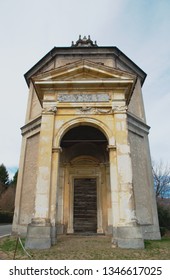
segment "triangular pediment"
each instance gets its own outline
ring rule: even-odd
[[[32,77],[31,79],[33,83],[39,99],[41,101],[45,92],[50,91],[67,90],[80,89],[78,90],[84,89],[88,90],[93,89],[97,89],[106,90],[107,87],[111,89],[120,87],[124,87],[127,91],[127,95],[131,95],[134,84],[136,80],[136,76],[130,73],[117,69],[103,65],[103,64],[86,60],[80,60],[51,70],[37,75]]]
[[[118,79],[122,80],[130,79],[134,79],[134,75],[131,74],[127,72],[110,67],[106,66],[103,64],[86,60],[81,60],[71,63],[65,65],[32,77],[33,80],[40,81],[48,81],[67,80],[88,79]]]

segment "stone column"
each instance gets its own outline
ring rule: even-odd
[[[29,248],[43,249],[51,247],[51,234],[50,211],[50,196],[51,176],[52,154],[53,133],[54,127],[54,119],[56,110],[54,108],[44,109],[42,113],[42,119],[41,126],[39,147],[38,164],[38,168],[37,181],[35,193],[35,208],[34,217],[29,225],[28,224],[26,243],[26,247]]]
[[[110,148],[110,165],[112,198],[113,216],[114,214],[113,225],[113,244],[117,243],[117,247],[128,248],[143,248],[144,244],[141,229],[137,223],[135,211],[132,178],[132,170],[130,153],[130,149],[128,141],[127,115],[125,106],[119,106],[114,112],[115,132],[116,146],[116,150]],[[116,168],[116,163],[117,165],[117,171]],[[117,218],[114,217],[117,216]]]

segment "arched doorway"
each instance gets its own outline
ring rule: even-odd
[[[98,128],[87,125],[79,125],[72,128],[66,132],[62,138],[60,145],[62,149],[60,160],[60,168],[59,185],[60,192],[59,197],[62,197],[62,203],[58,201],[58,207],[57,213],[59,222],[63,219],[64,229],[65,233],[103,233],[107,226],[107,209],[108,201],[107,193],[109,181],[107,176],[108,160],[109,162],[107,148],[108,142],[104,134]],[[63,210],[58,208],[62,205]],[[63,216],[59,217],[61,211]]]

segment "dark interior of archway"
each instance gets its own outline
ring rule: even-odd
[[[88,166],[87,162],[82,160],[83,163],[79,164],[81,169],[79,169],[79,165],[74,165],[74,170],[75,174],[79,174],[80,170],[85,167],[83,171],[83,177],[79,178],[74,178],[74,192],[73,215],[73,222],[74,232],[79,234],[84,233],[93,234],[97,232],[97,180],[94,176],[94,167],[98,166],[102,163],[108,163],[108,157],[107,146],[108,142],[104,134],[98,129],[94,127],[85,125],[80,125],[71,129],[64,135],[60,144],[62,148],[62,152],[60,155],[60,165],[64,164],[65,168],[70,172],[70,166],[72,166],[72,159],[82,156],[90,156],[96,159],[96,161]],[[89,174],[93,174],[92,178],[89,177]],[[97,169],[99,173],[100,167]],[[69,164],[67,168],[67,163]],[[91,172],[91,167],[93,171]]]
[[[80,125],[69,130],[63,137],[61,143],[61,147],[65,148],[66,147],[72,146],[73,144],[80,143],[84,143],[88,142],[93,143],[100,145],[103,144],[107,144],[107,140],[104,134],[98,129],[94,127],[85,125]]]

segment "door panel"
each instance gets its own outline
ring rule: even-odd
[[[74,232],[97,232],[97,192],[96,179],[94,178],[77,178],[79,179],[74,179],[74,223],[73,221]]]

